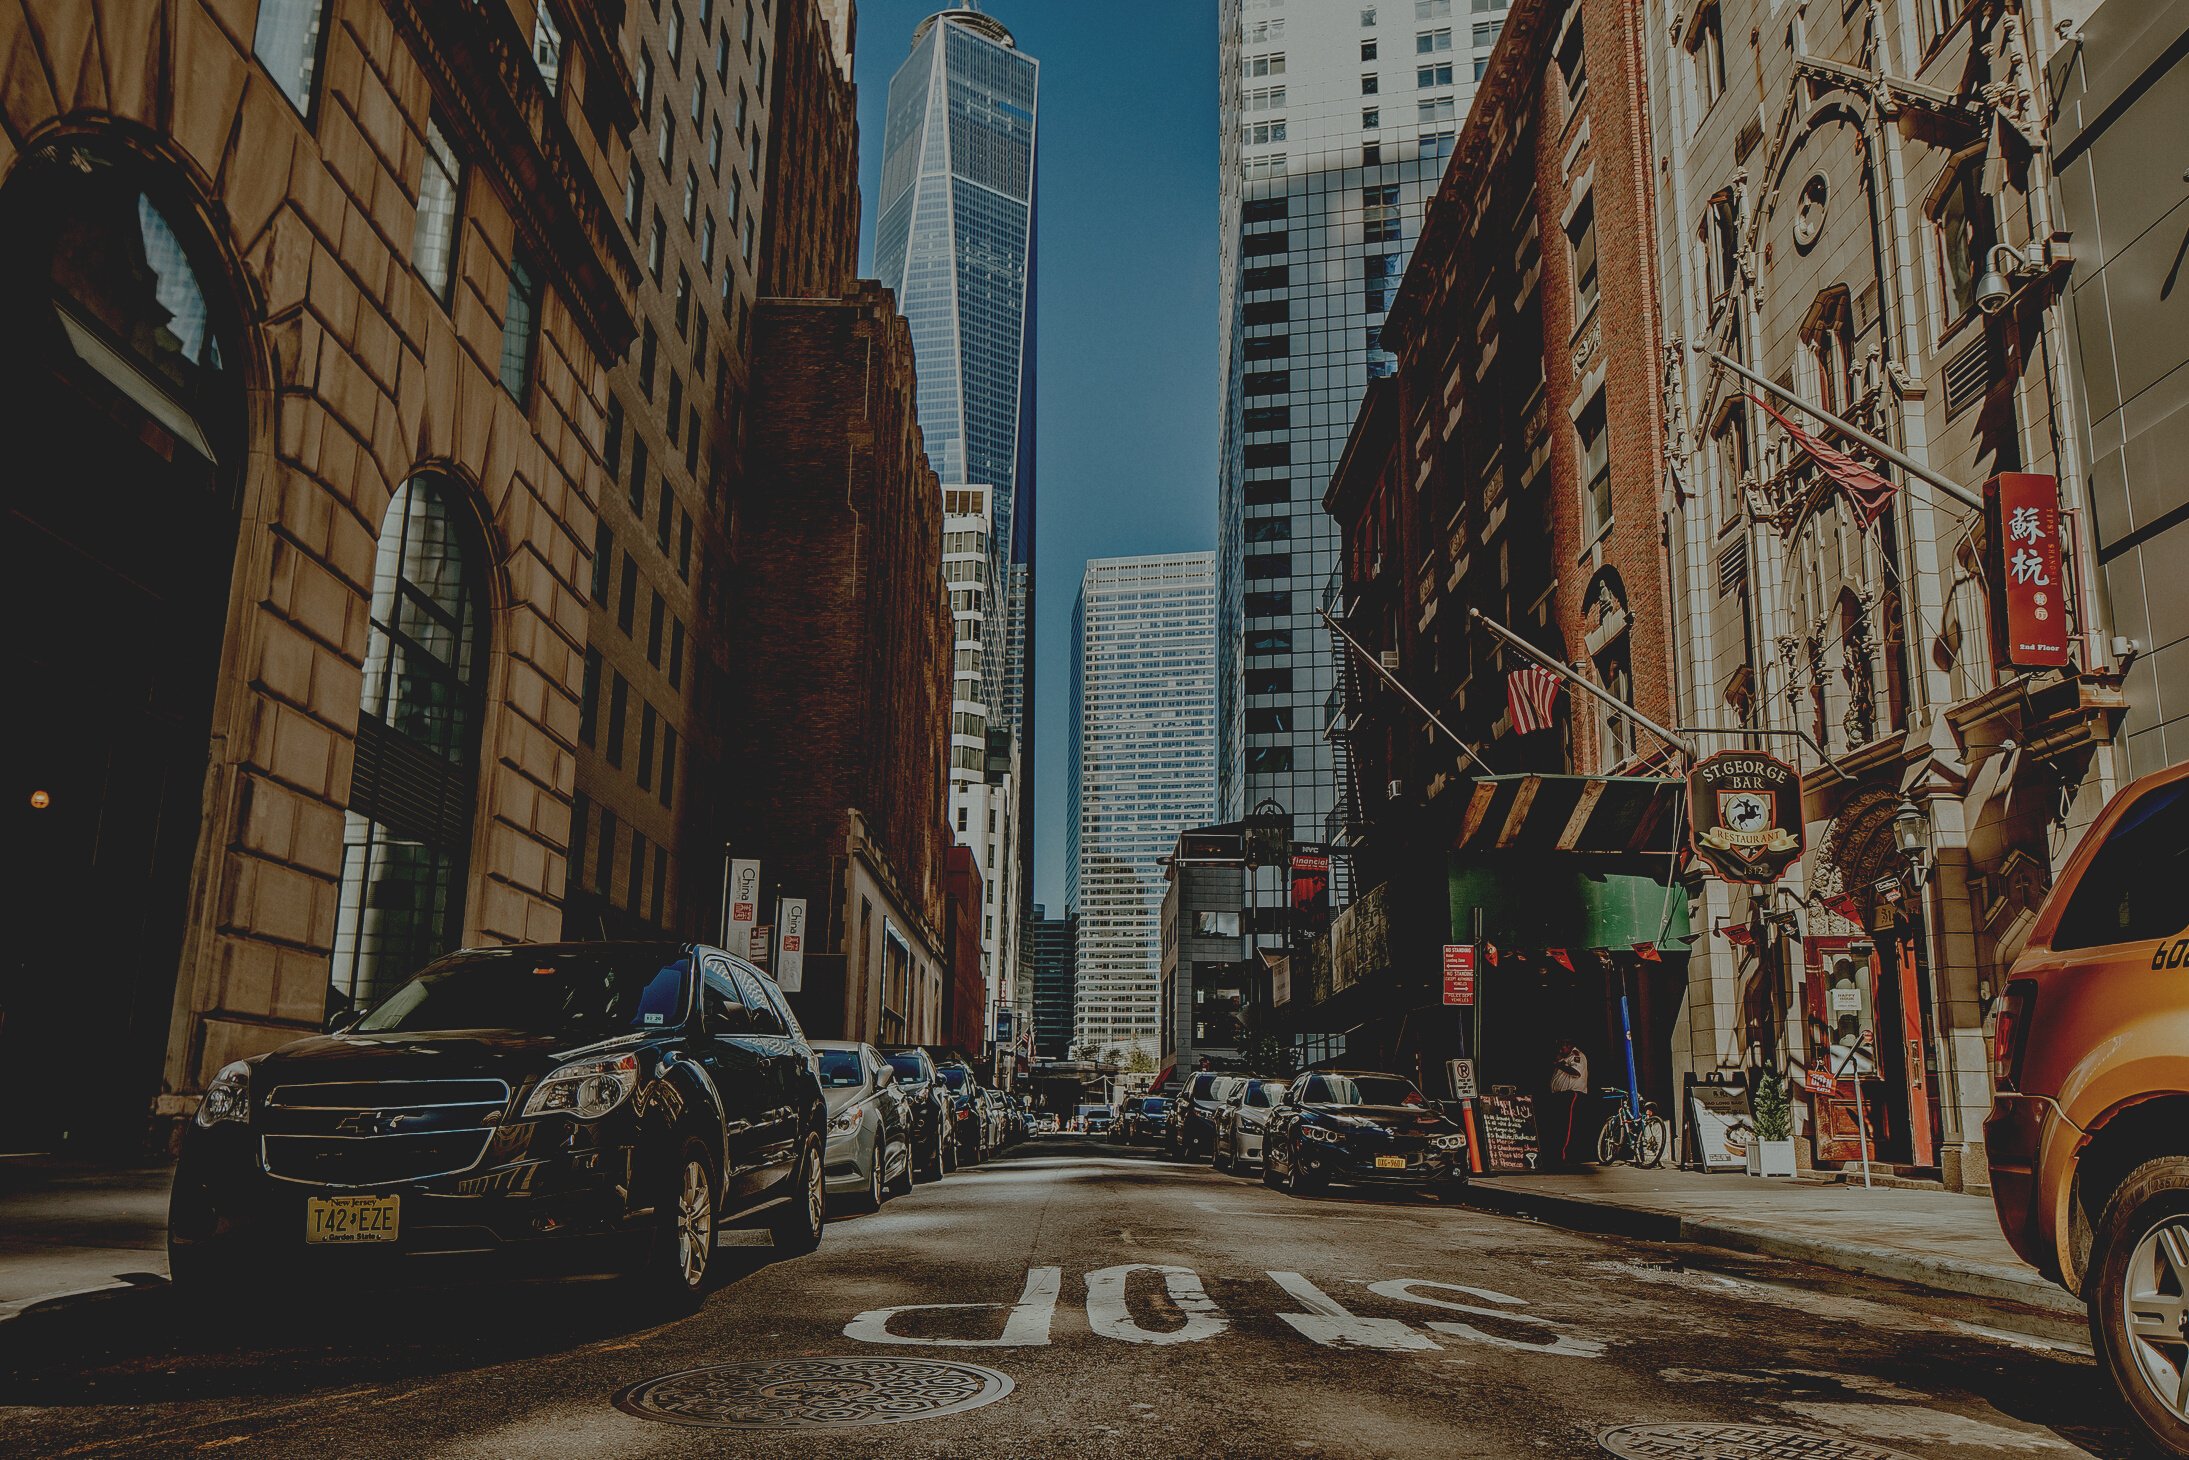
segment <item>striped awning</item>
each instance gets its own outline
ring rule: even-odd
[[[1671,853],[1676,819],[1674,811],[1685,788],[1680,779],[1521,774],[1483,777],[1474,781],[1454,851],[1472,854],[1512,851],[1612,857]]]

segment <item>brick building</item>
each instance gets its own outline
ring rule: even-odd
[[[860,209],[856,86],[851,72],[857,19],[851,0],[782,0],[777,36],[773,120],[768,142],[767,204],[762,226],[759,284],[765,296],[792,298],[838,297],[856,278]]]
[[[1450,1014],[1410,1017],[1439,1005],[1439,946],[1474,940],[1476,911],[1504,963],[1485,978],[1483,1080],[1538,1085],[1559,1042],[1573,1039],[1614,1075],[1626,1002],[1647,1088],[1663,1099],[1675,1081],[1668,1024],[1684,989],[1686,897],[1669,887],[1673,782],[1652,773],[1664,747],[1586,693],[1561,690],[1541,726],[1515,725],[1506,675],[1529,664],[1469,615],[1505,624],[1550,658],[1662,723],[1673,715],[1659,495],[1663,477],[1658,311],[1637,6],[1522,0],[1511,9],[1381,335],[1397,371],[1370,386],[1324,503],[1344,528],[1344,557],[1331,608],[1358,648],[1346,654],[1330,733],[1345,739],[1352,779],[1341,791],[1356,898],[1293,963],[1292,1022],[1305,1035],[1351,1030],[1348,1057],[1387,1061],[1436,1089],[1466,1041]]]
[[[585,562],[606,480],[600,458],[607,363],[628,347],[633,261],[612,212],[633,107],[613,3],[543,12],[530,0],[456,6],[408,0],[86,3],[0,16],[0,310],[9,324],[10,513],[0,533],[9,584],[7,790],[11,940],[0,1051],[38,1089],[78,1088],[67,1109],[34,1101],[26,1140],[137,1136],[147,1109],[179,1116],[220,1065],[320,1027],[333,1001],[363,998],[444,947],[559,934],[586,627]],[[99,1004],[116,1077],[79,1089],[55,1064],[90,1000]],[[88,930],[125,949],[88,989],[81,951]]]
[[[948,962],[938,1043],[976,1055],[981,1049],[986,1027],[986,980],[984,976],[982,930],[984,894],[979,863],[971,848],[953,840],[946,850],[946,936]]]
[[[724,730],[738,775],[727,788],[730,843],[758,859],[779,893],[809,898],[810,931],[803,986],[792,997],[812,1034],[888,1041],[931,1040],[941,1031],[947,971],[945,825],[951,651],[949,607],[941,576],[942,494],[920,444],[911,338],[887,291],[864,280],[839,300],[763,300],[755,309],[755,354],[763,361],[752,399],[747,485],[738,504],[740,541],[748,545],[730,587],[736,645],[731,688],[738,709]]]
[[[580,690],[578,769],[563,929],[570,937],[677,935],[719,937],[722,840],[716,803],[723,769],[721,725],[727,672],[725,576],[729,566],[730,504],[743,471],[742,423],[750,376],[749,351],[772,111],[782,87],[771,84],[771,24],[759,0],[654,0],[629,7],[623,45],[633,60],[638,118],[619,195],[625,241],[642,264],[634,296],[636,346],[610,370],[603,452],[612,485],[602,495],[591,549],[589,638]],[[776,10],[784,27],[813,7],[786,0]]]

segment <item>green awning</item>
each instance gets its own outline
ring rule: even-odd
[[[1508,851],[1475,856],[1452,854],[1448,874],[1452,941],[1470,941],[1475,909],[1482,909],[1485,940],[1503,949],[1563,948],[1576,952],[1602,948],[1625,953],[1639,944],[1653,944],[1669,952],[1686,952],[1683,939],[1690,930],[1685,890],[1637,873],[1591,873],[1568,854]]]
[[[1482,777],[1472,782],[1459,836],[1452,849],[1463,854],[1553,852],[1580,858],[1633,862],[1647,857],[1667,858],[1672,851],[1677,807],[1685,789],[1681,780],[1664,778],[1520,774]],[[1662,870],[1630,865],[1619,870]]]

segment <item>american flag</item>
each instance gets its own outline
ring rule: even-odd
[[[1517,734],[1526,734],[1550,728],[1553,723],[1553,708],[1560,686],[1560,676],[1547,669],[1533,664],[1507,672],[1507,682],[1509,715]]]

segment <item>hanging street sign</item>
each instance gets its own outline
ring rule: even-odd
[[[773,974],[779,987],[786,993],[801,992],[804,949],[804,938],[807,920],[807,900],[802,897],[785,897],[779,901],[779,937],[777,965]]]
[[[1799,771],[1774,756],[1758,751],[1730,750],[1697,761],[1689,777],[1689,813],[1691,845],[1696,855],[1722,880],[1762,885],[1777,881],[1803,851],[1802,797]]]
[[[1984,487],[1990,543],[1988,569],[1993,585],[1993,630],[1998,658],[2018,668],[2058,668],[2070,662],[2057,483],[2053,476],[2027,473],[2002,473],[1989,479]]]
[[[757,924],[759,902],[761,863],[754,859],[731,859],[729,866],[726,889],[724,947],[729,953],[741,957],[750,957],[752,952],[752,933]]]

